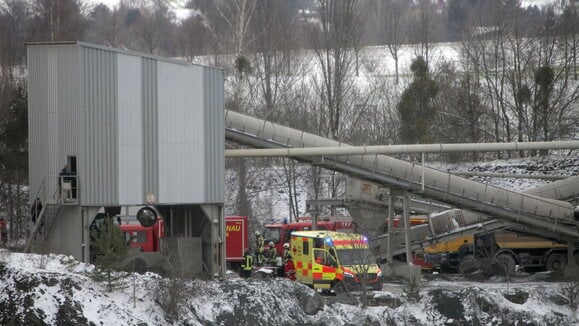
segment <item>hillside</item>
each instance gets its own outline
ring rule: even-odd
[[[532,276],[520,274],[508,283],[498,277],[484,283],[434,274],[422,280],[420,287],[420,298],[415,302],[403,295],[404,285],[394,281],[386,283],[384,290],[373,292],[368,307],[362,309],[355,294],[323,297],[307,287],[285,279],[254,279],[245,281],[230,273],[228,281],[166,281],[153,274],[126,274],[122,286],[110,293],[105,290],[106,285],[93,279],[94,268],[61,255],[46,256],[14,253],[2,250],[0,256],[0,325],[7,325],[269,325],[488,325],[579,325],[578,311],[569,309],[568,300],[563,291],[567,283],[544,281],[553,275],[545,274]]]

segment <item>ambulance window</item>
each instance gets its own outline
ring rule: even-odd
[[[303,253],[304,255],[308,255],[309,253],[309,242],[305,241],[303,241]]]
[[[335,260],[337,256],[336,253],[335,249],[333,247],[329,249],[329,252],[331,256],[332,256]]]
[[[337,267],[338,265],[334,257],[330,254],[331,255],[327,255],[325,261],[327,266]]]
[[[323,239],[317,238],[315,238],[314,241],[314,247],[317,248],[323,248]]]

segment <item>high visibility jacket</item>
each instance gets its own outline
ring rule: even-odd
[[[253,265],[253,258],[251,255],[247,254],[245,254],[244,257],[244,259],[241,266],[243,270],[251,270]]]
[[[256,238],[256,249],[258,253],[263,253],[264,247],[264,239],[261,235]]]
[[[275,248],[273,247],[271,247],[266,254],[266,256],[268,260],[269,263],[273,265],[275,263],[277,255],[277,252]]]

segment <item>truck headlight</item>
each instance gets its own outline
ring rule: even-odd
[[[352,278],[355,276],[353,274],[348,272],[344,272],[344,276]]]
[[[382,275],[382,274],[381,270],[378,270],[377,275],[377,277],[381,277]]]

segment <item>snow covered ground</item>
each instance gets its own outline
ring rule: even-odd
[[[77,262],[68,256],[12,253],[2,249],[0,258],[0,325],[310,325],[579,325],[578,311],[570,308],[563,290],[567,283],[549,281],[546,273],[541,277],[522,275],[516,276],[507,283],[505,279],[495,278],[489,282],[471,281],[458,276],[430,275],[424,276],[420,286],[420,298],[413,300],[404,295],[406,285],[396,281],[386,283],[384,290],[372,292],[367,307],[362,308],[356,294],[323,297],[307,287],[283,278],[242,280],[232,273],[226,281],[195,280],[179,282],[176,288],[168,281],[150,273],[144,275],[124,273],[123,285],[111,292],[107,292],[105,283],[94,281],[94,266]],[[174,301],[160,294],[159,285],[162,280]]]

